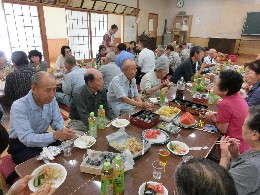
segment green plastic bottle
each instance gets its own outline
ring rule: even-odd
[[[83,59],[81,61],[81,67],[83,68],[85,65],[85,63]]]
[[[198,83],[198,71],[197,71],[194,76],[194,82],[197,83]]]
[[[90,115],[89,119],[88,117],[89,129],[89,135],[95,138],[97,137],[97,130],[96,117],[94,116],[94,112],[91,112]]]
[[[111,168],[110,162],[105,162],[102,170],[101,177],[101,195],[113,195],[113,168]]]
[[[125,167],[123,162],[121,156],[117,155],[119,156],[116,156],[114,160],[113,159],[112,167],[114,171],[113,178],[113,187],[114,195],[123,195],[124,193],[124,169]]]
[[[98,129],[102,130],[106,128],[106,123],[105,108],[104,110],[103,105],[100,105],[98,111]]]
[[[95,68],[95,63],[93,59],[92,60],[91,62],[92,68]]]
[[[165,104],[166,100],[166,92],[165,88],[162,88],[160,91],[160,106],[163,106]]]

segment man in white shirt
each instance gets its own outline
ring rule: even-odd
[[[139,84],[141,79],[144,74],[154,69],[155,65],[155,56],[154,52],[148,49],[147,48],[147,41],[143,40],[140,40],[138,44],[138,48],[141,52],[139,53],[137,65],[140,69],[140,73],[137,76],[137,84]]]
[[[204,58],[204,63],[208,64],[209,66],[209,68],[205,68],[204,72],[206,71],[210,71],[214,68],[211,68],[217,63],[218,63],[217,55],[217,51],[213,48],[212,47],[209,51],[208,56]]]

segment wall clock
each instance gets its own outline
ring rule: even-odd
[[[177,3],[176,4],[178,8],[182,8],[184,5],[184,0],[177,0]]]

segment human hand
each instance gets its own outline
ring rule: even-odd
[[[51,187],[51,185],[49,184],[45,184],[47,185],[43,185],[40,189],[30,195],[53,195],[55,193],[56,189],[57,188]]]
[[[31,175],[26,175],[25,177],[19,180],[14,184],[13,185],[8,193],[8,195],[25,195],[25,193],[28,188],[28,183],[31,178],[33,178],[33,176]]]
[[[201,69],[203,70],[205,68],[209,67],[211,65],[205,62],[201,65]]]
[[[160,84],[160,87],[161,89],[168,86],[169,82],[168,80],[165,81]]]
[[[55,140],[59,139],[60,140],[65,140],[75,138],[77,136],[75,132],[74,131],[69,129],[65,127],[61,130],[57,131],[56,130],[53,134],[53,136]]]
[[[147,102],[143,102],[143,107],[147,110],[152,111],[154,107],[155,106],[151,103]]]
[[[230,144],[229,148],[228,148],[232,159],[237,158],[235,157],[239,156],[239,140],[238,140],[234,138],[229,138],[228,141]]]
[[[230,161],[231,157],[231,155],[229,151],[229,148],[231,144],[232,143],[228,142],[229,138],[229,136],[225,137],[227,136],[222,136],[221,141],[220,147],[221,151],[221,159],[226,159],[224,160]]]

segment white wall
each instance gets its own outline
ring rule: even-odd
[[[65,8],[60,8],[50,7],[44,6],[43,9],[44,9],[44,13],[45,23],[46,29],[47,39],[52,39],[67,38],[67,34],[66,17]]]
[[[124,30],[122,30],[123,28],[121,22],[123,16],[122,15],[108,14],[108,29],[110,29],[111,25],[116,24],[118,26],[118,30],[116,34],[115,33],[115,38],[121,38],[121,32]]]

